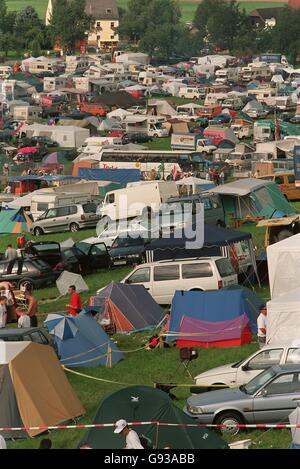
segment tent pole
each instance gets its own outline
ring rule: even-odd
[[[159,426],[159,422],[156,422],[156,432],[155,445],[155,449],[159,448],[158,447],[158,442]]]

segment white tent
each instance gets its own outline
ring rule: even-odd
[[[267,302],[267,335],[266,340],[267,344],[273,344],[277,343],[288,344],[299,344],[300,340],[300,287]]]
[[[123,120],[126,116],[131,115],[132,115],[130,112],[125,110],[121,108],[119,108],[107,114],[107,116],[109,119],[114,118],[119,120]]]
[[[90,291],[88,286],[80,274],[77,274],[66,271],[63,271],[56,281],[56,284],[59,291],[61,295],[63,295],[67,294],[70,286],[73,285],[75,286],[78,293],[86,291]]]
[[[269,277],[269,281],[271,298],[273,299],[290,291],[300,287],[300,234],[297,234],[267,247],[267,256]]]

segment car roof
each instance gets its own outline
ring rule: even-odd
[[[300,372],[300,364],[284,364],[282,365],[274,365],[271,367],[276,373],[291,372]]]
[[[21,336],[35,331],[39,331],[42,329],[40,328],[36,328],[30,327],[28,328],[6,328],[0,329],[0,337],[3,336]]]
[[[163,260],[155,262],[149,263],[144,263],[137,266],[137,268],[142,267],[157,266],[164,265],[168,265],[174,263],[183,263],[181,264],[189,263],[207,261],[211,261],[209,260],[216,261],[222,259],[228,259],[228,258],[220,256],[213,256],[209,257],[190,258],[176,259]]]

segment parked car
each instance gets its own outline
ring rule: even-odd
[[[78,260],[70,250],[62,250],[60,244],[54,241],[38,241],[36,242],[31,242],[26,251],[26,255],[32,258],[36,258],[41,260],[49,264],[52,269],[56,272],[60,273],[63,269],[72,272],[79,272],[80,268]]]
[[[32,225],[31,231],[36,237],[46,233],[65,231],[77,232],[79,229],[95,227],[100,218],[96,213],[97,206],[92,202],[88,202],[81,204],[73,204],[49,209],[40,216]]]
[[[194,377],[195,385],[207,385],[207,387],[191,387],[191,392],[199,394],[200,393],[215,389],[212,385],[224,385],[224,387],[229,387],[235,385],[241,385],[246,384],[252,379],[264,370],[274,365],[289,364],[300,364],[300,346],[284,345],[277,344],[275,345],[268,345],[250,355],[250,356],[235,363],[231,363],[208,370]]]
[[[34,136],[36,137],[31,137],[31,140],[33,144],[38,145],[36,144],[42,145],[48,147],[56,147],[60,145],[46,136]]]
[[[205,257],[203,258],[194,258],[178,260],[167,260],[151,263],[146,263],[136,267],[131,273],[122,280],[122,283],[135,284],[143,284],[158,304],[170,304],[174,295],[176,290],[193,291],[198,291],[215,290],[230,285],[238,283],[237,276],[228,258],[222,257]]]
[[[215,117],[211,120],[209,122],[210,125],[218,125],[223,124],[230,123],[231,119],[231,116],[228,114],[221,114]]]
[[[20,258],[12,261],[0,261],[0,282],[4,281],[8,281],[16,284],[19,289],[23,287],[34,288],[41,288],[54,283],[56,277],[50,266],[41,260],[35,259],[24,259]]]
[[[20,341],[28,341],[44,345],[48,345],[52,347],[59,358],[58,351],[57,347],[53,338],[45,329],[37,327],[30,327],[28,328],[4,328],[0,329],[0,341],[7,341],[11,342]]]
[[[274,424],[287,422],[289,414],[295,409],[300,398],[300,364],[289,365],[287,364],[272,366],[255,377],[246,384],[237,388],[229,389],[223,389],[204,393],[197,396],[192,396],[188,398],[184,411],[192,417],[196,418],[199,423],[204,424],[214,424],[227,425],[221,431],[236,435],[240,431],[235,425],[246,423],[247,424],[257,424],[261,423]]]
[[[106,246],[103,242],[93,242],[81,241],[74,244],[71,248],[67,248],[66,251],[73,255],[78,261],[80,267],[80,271],[85,273],[102,268],[108,269],[111,265],[111,258]],[[64,253],[64,250],[61,251]]]
[[[197,204],[204,204],[204,219],[205,223],[219,226],[224,227],[225,225],[225,216],[220,197],[218,194],[206,193],[201,194],[196,194],[188,196],[178,197],[170,197],[167,204],[174,205],[180,204],[186,211],[187,207],[187,204],[191,204],[192,208],[192,213],[194,216],[197,212]]]
[[[110,252],[111,260],[113,266],[128,265],[138,264],[145,261],[145,250],[146,246],[150,241],[150,239],[141,236],[133,237],[129,236],[125,237],[121,235],[116,238],[111,247]]]
[[[123,136],[122,141],[123,144],[130,143],[146,143],[150,141],[152,141],[152,137],[148,136],[147,134],[141,133],[131,133]]]

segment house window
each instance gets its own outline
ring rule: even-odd
[[[113,35],[111,35],[110,38],[113,39],[116,37]]]
[[[111,29],[113,29],[115,25],[114,22],[110,22],[112,23],[110,25]]]
[[[107,8],[106,10],[106,14],[111,14],[112,11],[111,8]]]
[[[67,136],[65,135],[64,134],[63,139],[64,142],[67,141]]]
[[[99,21],[96,22],[96,27],[101,27],[101,22]]]
[[[99,35],[97,35],[97,40],[100,40],[101,36]]]

